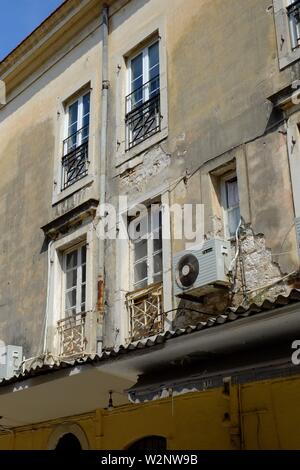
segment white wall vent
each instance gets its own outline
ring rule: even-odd
[[[6,345],[2,344],[4,346],[0,345],[0,379],[8,379],[12,377],[19,372],[20,367],[23,359],[23,350],[21,346]]]

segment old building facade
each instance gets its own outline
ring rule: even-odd
[[[1,220],[0,283],[0,338],[8,345],[22,347],[22,362],[13,378],[4,375],[0,393],[1,448],[54,448],[62,436],[74,434],[83,448],[125,448],[147,435],[167,440],[156,444],[170,448],[296,448],[300,444],[292,437],[300,411],[295,399],[299,385],[298,368],[290,362],[292,342],[298,339],[297,302],[299,295],[299,241],[300,194],[297,183],[300,170],[299,46],[300,2],[285,0],[212,0],[67,0],[0,63],[0,78],[6,86],[6,99],[0,106],[0,208]],[[177,236],[178,218],[187,204],[199,207],[204,243],[200,248],[187,235]],[[134,418],[125,435],[114,432],[124,427],[129,415]],[[128,237],[129,227],[143,238]],[[199,435],[200,426],[208,431],[205,437]],[[193,230],[189,217],[183,227]],[[257,419],[262,433],[257,441]]]

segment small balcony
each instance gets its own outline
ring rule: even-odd
[[[164,331],[163,299],[163,286],[159,283],[144,289],[141,289],[133,293],[129,293],[126,300],[129,317],[129,341],[135,341],[140,340],[160,333]]]
[[[65,357],[72,357],[81,355],[85,352],[87,343],[86,334],[86,313],[79,313],[81,314],[73,315],[58,321],[59,347],[59,355]]]
[[[138,88],[126,97],[126,116],[125,120],[126,124],[126,150],[130,150],[132,148],[161,130],[160,90],[160,79],[158,75],[142,86]]]
[[[62,159],[62,176],[61,189],[64,190],[72,185],[79,180],[85,177],[88,173],[88,166],[89,162],[88,157],[88,126],[86,126],[64,140],[63,145],[63,149],[64,155]]]

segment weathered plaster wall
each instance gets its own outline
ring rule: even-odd
[[[207,236],[224,235],[219,195],[213,189],[212,174],[217,168],[231,161],[235,161],[240,185],[241,213],[250,231],[244,242],[249,289],[256,289],[260,283],[277,281],[279,275],[287,274],[299,267],[293,223],[294,213],[284,126],[275,122],[281,117],[275,116],[268,98],[298,76],[298,66],[279,72],[273,14],[269,0],[254,0],[250,2],[213,0],[133,0],[122,7],[122,1],[111,9],[109,44],[109,103],[107,200],[117,205],[119,195],[128,195],[130,204],[150,194],[168,194],[171,203],[205,203],[205,232]],[[0,281],[0,338],[24,344],[26,355],[37,354],[37,338],[41,333],[45,312],[47,276],[47,248],[40,227],[89,198],[98,197],[97,180],[99,153],[101,77],[100,35],[98,9],[90,24],[78,14],[72,26],[76,25],[76,34],[65,26],[65,38],[61,37],[53,50],[53,56],[45,61],[11,91],[12,100],[0,112],[0,138],[3,143],[0,150],[0,212],[3,216]],[[124,109],[121,99],[125,97],[126,69],[124,59],[124,46],[129,40],[136,46],[145,31],[152,33],[158,29],[162,31],[164,43],[162,69],[167,85],[168,135],[151,147],[129,158],[127,153],[117,162],[120,128],[124,126]],[[59,103],[88,81],[92,81],[92,150],[94,157],[94,183],[53,208],[51,204],[54,180],[53,169],[59,146],[58,138],[61,119]],[[121,325],[125,318],[124,303],[115,301],[122,296],[116,279],[125,270],[129,278],[127,258],[117,252],[115,241],[106,241],[106,341],[111,346],[117,338],[122,342]],[[227,303],[227,297],[216,292],[214,299],[207,299],[207,308],[222,310]],[[172,245],[173,253],[184,248],[183,242],[175,240]],[[172,292],[168,286],[168,295],[172,304]],[[259,272],[262,263],[265,272]]]
[[[170,186],[170,202],[180,204],[196,202],[205,204],[205,232],[207,236],[224,236],[223,218],[219,194],[214,194],[212,175],[215,170],[233,160],[239,181],[241,212],[248,230],[242,243],[246,274],[246,290],[252,290],[277,281],[284,275],[298,269],[293,201],[285,131],[281,115],[273,111],[269,97],[295,79],[296,67],[279,72],[273,13],[269,0],[242,2],[238,0],[221,1],[191,0],[184,2],[177,0],[153,1],[133,1],[112,17],[110,25],[111,87],[110,127],[109,131],[111,171],[112,178],[109,193],[110,201],[117,201],[116,195],[127,195],[131,203]],[[115,149],[119,146],[120,77],[126,77],[122,55],[128,35],[131,39],[142,30],[148,31],[159,27],[166,37],[167,51],[166,71],[167,75],[168,115],[169,122],[167,138],[128,161],[128,155],[124,154],[124,164],[115,167]],[[195,309],[222,312],[229,305],[239,305],[242,301],[239,279],[237,278],[234,296],[219,291],[204,300],[204,304],[178,303]],[[272,298],[280,292],[287,293],[290,287],[286,280],[269,289],[248,294],[250,299],[255,296]],[[175,317],[174,326],[198,322],[201,316],[194,312],[179,311]],[[109,267],[118,266],[117,254],[111,245]],[[184,249],[184,241],[172,240],[173,253]],[[113,307],[106,313],[117,318],[121,313],[113,312]],[[112,307],[114,302],[111,295],[109,303]],[[179,182],[185,175],[186,181]]]
[[[99,29],[88,35],[95,27],[94,23],[81,31],[82,36],[87,38],[78,44],[75,36],[70,42],[65,41],[64,55],[59,54],[46,63],[42,63],[37,71],[8,96],[8,104],[0,112],[0,211],[1,215],[0,282],[0,339],[9,344],[22,345],[27,358],[41,353],[45,323],[47,291],[47,273],[48,267],[47,252],[48,242],[40,228],[52,220],[85,200],[97,196],[98,192],[91,185],[63,202],[52,207],[55,160],[61,156],[61,142],[59,137],[63,123],[63,115],[59,114],[62,100],[91,80],[98,90],[100,86],[100,47],[101,37]],[[91,148],[98,152],[100,95],[92,90],[92,105],[94,126],[91,138]]]

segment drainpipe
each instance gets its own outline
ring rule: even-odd
[[[103,34],[102,41],[102,80],[101,103],[101,125],[100,148],[100,165],[99,188],[99,200],[100,208],[103,207],[106,201],[106,176],[107,144],[108,105],[108,93],[109,89],[108,70],[108,6],[103,4],[102,17],[102,30]],[[98,318],[97,337],[97,353],[101,352],[102,347],[103,333],[104,300],[105,274],[105,265],[104,261],[105,247],[105,240],[100,238],[99,239],[98,266],[98,298],[97,307],[99,314]],[[100,213],[100,219],[106,216],[104,213]]]

